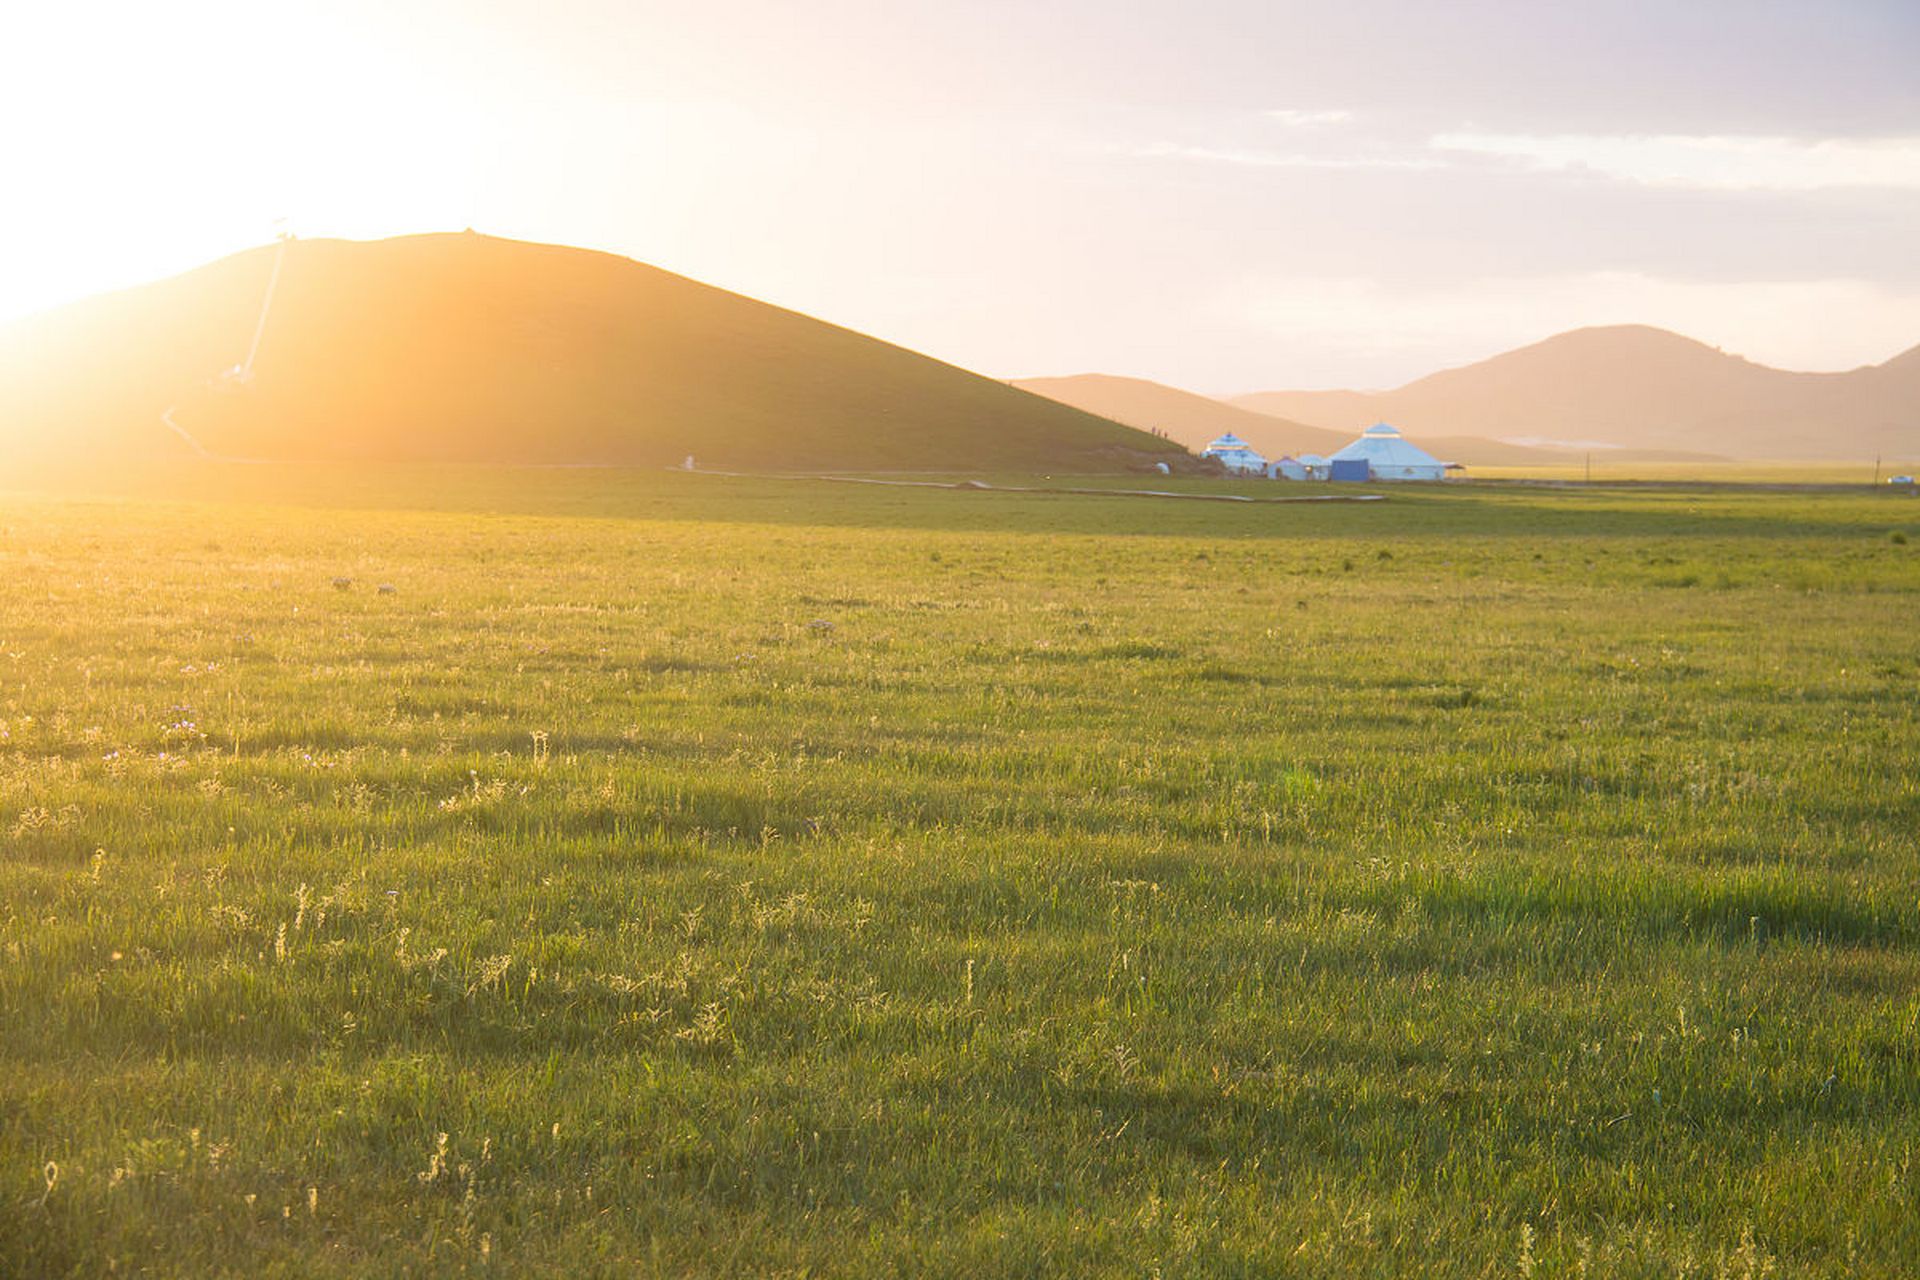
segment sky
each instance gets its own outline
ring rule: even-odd
[[[1878,362],[1920,343],[1920,10],[1915,0],[1555,0],[968,0],[545,0],[171,0],[170,4],[69,1],[0,11],[0,319],[191,268],[277,234],[363,238],[457,228],[606,249],[836,322],[1001,378],[1106,371],[1214,393],[1330,386],[1384,387],[1585,324],[1655,323],[1771,365],[1828,370]]]

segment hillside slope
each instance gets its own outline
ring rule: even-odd
[[[1163,431],[1178,443],[1197,450],[1224,433],[1233,432],[1269,456],[1301,452],[1328,453],[1348,443],[1354,433],[1313,426],[1231,405],[1225,402],[1144,379],[1095,374],[1026,379],[1014,383],[1022,389],[1137,428]]]
[[[1639,325],[1577,330],[1464,367],[1436,373],[1389,392],[1266,392],[1231,399],[1237,407],[1323,425],[1384,419],[1417,436],[1464,435],[1549,441],[1575,447],[1594,441],[1632,449],[1670,450],[1748,458],[1909,457],[1920,455],[1920,354],[1909,352],[1886,363],[1846,373],[1800,373],[1759,365],[1667,331]]]
[[[290,243],[251,379],[242,387],[215,376],[244,360],[277,250],[258,248],[156,284],[84,301],[0,330],[0,434],[18,449],[58,456],[134,457],[188,450],[161,422],[163,411],[212,454],[238,458],[563,464],[674,464],[691,453],[702,466],[750,468],[1109,470],[1186,458],[1176,445],[851,331],[608,254],[465,234],[413,236],[376,242],[300,241]]]

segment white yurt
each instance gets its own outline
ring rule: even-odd
[[[1267,460],[1243,440],[1229,431],[1208,444],[1202,451],[1202,456],[1218,459],[1229,473],[1265,475]]]
[[[1303,453],[1298,455],[1297,462],[1304,472],[1304,478],[1311,480],[1328,480],[1330,473],[1330,464],[1328,458],[1312,453]]]
[[[1372,478],[1378,480],[1441,480],[1445,477],[1446,465],[1404,438],[1398,429],[1386,423],[1378,423],[1367,428],[1358,439],[1334,453],[1331,460],[1365,460],[1370,464]]]
[[[1267,473],[1270,478],[1293,480],[1306,480],[1309,474],[1302,461],[1286,454],[1268,465]]]

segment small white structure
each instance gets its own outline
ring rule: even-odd
[[[1364,460],[1370,464],[1372,478],[1378,480],[1438,481],[1444,478],[1447,467],[1444,463],[1405,439],[1397,428],[1385,423],[1378,423],[1367,428],[1358,439],[1332,454],[1333,461]]]
[[[1229,432],[1209,443],[1202,451],[1201,456],[1218,459],[1230,474],[1266,475],[1267,460],[1249,445],[1234,434]]]
[[[1301,453],[1296,460],[1304,473],[1304,479],[1324,481],[1330,478],[1330,464],[1328,458],[1312,453]]]
[[[1268,464],[1267,474],[1270,478],[1301,481],[1309,479],[1307,469],[1301,461],[1288,454]]]

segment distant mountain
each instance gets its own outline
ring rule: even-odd
[[[1388,420],[1416,438],[1464,435],[1547,442],[1576,450],[1596,441],[1633,450],[1653,450],[1747,458],[1920,458],[1920,347],[1882,364],[1844,373],[1800,373],[1759,365],[1673,333],[1643,325],[1580,329],[1465,367],[1447,370],[1387,392],[1269,392],[1232,398],[1237,407],[1328,427]]]
[[[1106,375],[1081,375],[1023,380],[1014,385],[1135,427],[1163,432],[1195,451],[1230,431],[1270,458],[1301,453],[1328,455],[1354,440],[1362,428],[1378,419],[1365,417],[1364,396],[1329,412],[1326,420],[1354,424],[1340,429],[1321,428],[1146,380]],[[1420,435],[1416,443],[1444,461],[1487,466],[1543,466],[1578,462],[1579,451],[1526,446],[1476,437]],[[1656,451],[1633,451],[1609,455],[1622,460],[1656,456]],[[1318,393],[1344,398],[1354,393]],[[1657,453],[1664,458],[1682,455]]]
[[[217,377],[245,360],[279,249],[252,250],[159,283],[94,298],[0,329],[0,443],[43,456],[108,460],[204,450],[234,458],[564,464],[675,464],[691,453],[701,466],[750,469],[1117,470],[1160,462],[1193,465],[1178,445],[860,334],[613,255],[462,233],[362,242],[320,240],[289,243],[249,380]]]
[[[1131,426],[1164,432],[1181,444],[1197,449],[1230,431],[1271,457],[1299,452],[1329,453],[1348,443],[1356,432],[1310,426],[1143,379],[1095,374],[1027,379],[1014,383],[1016,387]]]

